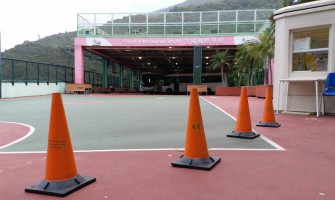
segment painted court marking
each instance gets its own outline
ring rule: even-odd
[[[35,129],[35,128],[29,125],[21,123],[11,122],[0,121],[0,122],[5,123],[17,124],[20,125],[28,127],[30,130],[26,135],[8,144],[4,145],[0,147],[0,150],[7,147],[17,143],[25,139],[34,133]]]
[[[178,151],[182,152],[186,149],[182,148],[154,148],[150,149],[113,149],[93,150],[75,150],[72,152],[79,153],[87,153],[106,152],[131,152],[150,151]],[[236,148],[210,148],[207,150],[212,151],[281,151],[283,150],[275,149],[256,149]],[[0,154],[34,154],[47,153],[47,151],[18,151],[14,152],[0,152]]]
[[[261,134],[260,137],[265,141],[271,145],[275,148],[277,148],[273,150],[285,151],[285,148],[281,147],[281,146],[269,139]],[[230,117],[234,120],[237,121],[237,119],[233,116],[228,113],[213,103],[209,101],[202,97],[201,98],[210,104],[218,109],[225,114]],[[253,132],[258,133],[258,132],[253,129],[252,130]],[[269,150],[271,149],[267,149],[265,150]],[[229,150],[231,150],[230,148]],[[243,150],[245,150],[244,148]]]
[[[184,148],[155,148],[153,149],[115,149],[93,150],[74,150],[74,152],[119,152],[152,151],[184,151]],[[285,149],[276,143],[266,137],[262,135],[260,135],[261,138],[268,143],[274,147],[276,149],[255,149],[249,148],[251,149],[245,148],[210,148],[207,150],[214,150],[219,151],[223,150],[240,151],[285,151]],[[12,122],[3,122],[6,123],[12,123],[21,125],[29,127],[30,130],[29,133],[19,139],[12,142],[6,145],[0,147],[0,150],[15,144],[25,139],[34,133],[35,129],[35,128],[29,125],[20,123]],[[0,152],[0,154],[15,154],[34,153],[46,153],[46,151],[20,151],[18,152]],[[202,97],[201,98],[231,118],[236,121],[236,118],[225,111],[213,103],[209,101]],[[90,102],[97,103],[102,103],[105,101],[92,101]],[[76,104],[87,103],[87,102],[73,102],[72,103]],[[257,131],[252,130],[256,133]],[[70,104],[72,102],[67,102]]]

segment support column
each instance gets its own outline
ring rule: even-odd
[[[140,90],[142,81],[142,72],[137,73],[138,75],[138,86],[137,84],[138,90]]]
[[[200,46],[196,46],[194,47],[193,64],[193,84],[201,84],[202,65],[202,47]]]
[[[134,90],[134,71],[135,70],[131,69],[130,74],[130,89],[133,90]]]
[[[119,65],[119,84],[120,88],[123,88],[123,67],[120,63]]]
[[[75,79],[75,83],[82,84],[84,83],[84,51],[82,46],[80,45],[75,45],[75,75],[74,73]]]
[[[103,58],[103,78],[102,87],[107,88],[108,86],[108,79],[107,81],[108,77],[108,69],[107,71],[109,64],[109,60],[108,60],[105,58]]]
[[[138,80],[140,84],[142,81],[142,72],[139,72],[138,75]]]

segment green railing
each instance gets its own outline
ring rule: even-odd
[[[240,10],[218,11],[184,12],[163,12],[141,13],[81,13],[77,14],[77,33],[78,37],[89,37],[93,36],[106,37],[159,37],[182,36],[207,36],[211,35],[216,36],[243,35],[253,35],[261,32],[270,24],[268,19],[274,11],[273,9],[260,9],[258,10]]]
[[[74,68],[60,65],[22,60],[6,58],[2,58],[2,82],[11,82],[13,86],[16,83],[25,83],[26,85],[29,83],[48,83],[46,84],[53,83],[60,83],[58,82],[73,83],[74,81]],[[88,74],[88,79],[85,78],[85,83],[90,83],[96,86],[102,86],[102,74],[97,73],[93,72],[85,71],[85,75]]]
[[[2,58],[2,82],[9,82],[13,85],[16,83],[24,83],[27,85],[30,83],[38,83],[36,84],[45,83],[57,83],[61,82],[70,83],[74,83],[74,68],[55,64],[37,62],[14,59],[6,58]],[[84,70],[84,83],[92,84],[93,87],[103,87],[103,74]],[[113,72],[109,71],[107,75],[107,85],[116,88],[120,87],[119,78]],[[124,73],[124,83],[123,88],[127,88],[130,89],[130,81],[129,70],[125,69],[123,73]],[[138,80],[134,80],[135,87],[138,88],[139,82]]]
[[[32,83],[54,83],[63,82],[70,83],[74,81],[73,77],[74,73],[73,68],[54,64],[37,62],[21,60],[16,59],[2,58],[2,82],[11,82],[14,86],[14,83],[19,82],[24,82],[25,84]]]
[[[85,70],[84,73],[84,83],[91,84],[92,84],[93,87],[102,87],[103,83],[103,76],[102,74],[88,71]]]

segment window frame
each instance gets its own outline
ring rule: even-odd
[[[289,56],[290,60],[289,67],[289,72],[290,76],[313,76],[317,73],[325,73],[330,70],[330,62],[329,58],[331,47],[331,35],[332,25],[330,24],[324,24],[326,25],[315,26],[303,27],[292,29],[290,29],[290,47]],[[295,38],[294,37],[294,33],[309,31],[319,30],[322,29],[328,29],[328,47],[326,48],[317,48],[302,50],[294,50],[294,42]],[[323,51],[327,51],[327,64],[326,69],[321,71],[315,70],[314,71],[310,70],[294,70],[294,54],[297,53],[310,53],[321,52]]]

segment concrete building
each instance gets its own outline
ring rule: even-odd
[[[315,112],[318,114],[322,107],[320,100],[320,95],[322,91],[327,74],[335,71],[335,0],[323,0],[285,7],[274,12],[274,18],[276,22],[275,47],[274,87],[274,101],[275,109],[280,111]],[[335,98],[326,98],[326,112],[335,112]]]

